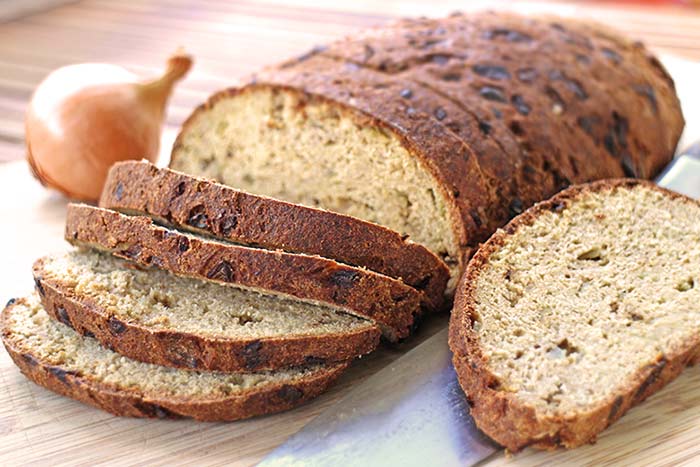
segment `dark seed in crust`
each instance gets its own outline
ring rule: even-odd
[[[116,336],[120,335],[126,331],[126,325],[122,321],[111,315],[107,322],[108,328],[111,333]]]
[[[185,190],[186,186],[186,184],[183,180],[183,182],[180,182],[176,187],[175,193],[175,197],[177,197],[183,194]]]
[[[137,244],[134,244],[123,250],[120,253],[127,258],[133,259],[138,258],[142,250],[141,246]]]
[[[626,177],[635,178],[638,176],[637,171],[634,166],[634,164],[629,153],[623,153],[621,161],[623,170]]]
[[[8,307],[12,305],[16,302],[16,299],[14,298],[10,298],[6,304],[5,308],[6,307]]]
[[[56,308],[56,312],[59,322],[60,322],[69,327],[73,328],[70,318],[67,313],[67,312],[63,306],[57,306]]]
[[[442,121],[447,116],[446,112],[442,107],[438,107],[435,111],[434,114],[435,118],[440,121]]]
[[[608,423],[611,423],[614,419],[618,412],[624,400],[625,399],[621,396],[617,396],[614,401],[611,407],[608,417]]]
[[[480,95],[484,98],[488,100],[505,103],[506,99],[505,95],[502,89],[497,87],[489,86],[483,86],[479,91]]]
[[[523,97],[519,95],[512,95],[511,101],[514,106],[518,112],[522,115],[526,116],[530,113],[531,109],[529,105],[525,102]]]
[[[411,98],[413,94],[411,90],[409,89],[403,89],[400,91],[400,95],[402,98],[409,99]]]
[[[59,379],[63,384],[70,385],[70,383],[67,376],[72,375],[76,375],[78,374],[72,371],[67,371],[62,368],[54,366],[51,366],[46,369],[51,373]]]
[[[657,381],[661,373],[665,367],[667,362],[666,358],[662,358],[660,361],[650,366],[652,370],[648,376],[644,381],[639,387],[635,393],[634,399],[637,400],[644,396],[647,389]]]
[[[419,281],[411,285],[415,288],[419,290],[425,290],[425,288],[429,285],[432,278],[432,274],[428,274]]]
[[[522,213],[524,208],[522,200],[518,198],[514,198],[511,202],[509,206],[509,210],[512,217]]]
[[[481,227],[483,225],[483,221],[479,215],[474,209],[470,210],[470,215],[472,219],[477,227]]]
[[[312,356],[306,356],[304,359],[305,364],[308,365],[322,365],[326,364],[327,360],[326,359],[322,357]]]
[[[352,287],[359,278],[359,274],[355,271],[341,270],[335,272],[331,277],[331,282],[341,287],[346,288]]]
[[[114,195],[117,200],[121,200],[123,196],[123,192],[124,188],[122,183],[123,182],[119,181],[116,186],[114,191]]]
[[[188,250],[190,247],[190,242],[188,238],[184,236],[181,236],[178,241],[178,249],[180,252],[184,252]]]
[[[615,51],[609,48],[601,48],[601,53],[614,64],[618,64],[622,61],[622,57]]]
[[[537,71],[533,68],[522,68],[517,71],[517,76],[520,81],[528,83],[532,82],[536,79],[538,75]]]
[[[553,212],[560,212],[566,208],[566,203],[562,201],[559,201],[554,203],[550,206],[550,210]]]
[[[577,118],[577,123],[581,129],[583,129],[588,135],[593,135],[594,130],[594,126],[600,121],[598,117],[594,116],[581,116]]]
[[[491,126],[489,123],[480,120],[478,123],[479,128],[481,132],[485,135],[489,135],[489,134],[491,130]]]
[[[238,223],[238,218],[236,215],[232,215],[223,218],[220,224],[220,230],[223,235],[227,236],[237,227]]]
[[[39,277],[34,277],[35,287],[41,296],[44,296],[45,292],[43,286],[41,282],[41,278]]]
[[[225,282],[232,282],[234,279],[234,271],[232,265],[227,261],[222,261],[214,267],[207,275],[208,278]]]
[[[84,337],[95,338],[95,337],[94,333],[89,330],[84,328],[85,329],[82,329],[81,333]]]
[[[655,113],[658,113],[658,104],[655,92],[653,88],[647,84],[642,85],[638,85],[632,86],[635,92],[643,96],[647,99]]]
[[[187,220],[187,224],[194,227],[201,229],[206,229],[208,226],[208,218],[203,205],[197,205],[190,210]]]
[[[504,38],[506,41],[519,43],[520,42],[528,42],[532,40],[532,37],[524,33],[518,31],[501,28],[497,28],[492,30],[488,31],[484,34],[485,38],[490,39]]]
[[[35,366],[39,363],[38,362],[34,356],[30,354],[25,353],[20,356],[31,366]]]
[[[172,363],[177,367],[187,367],[192,369],[196,369],[200,367],[200,361],[195,357],[189,354],[186,349],[174,348],[169,351],[173,354],[167,358]]]
[[[549,86],[545,87],[545,92],[552,102],[556,105],[560,106],[562,111],[566,108],[565,102],[559,93],[553,88]]]
[[[472,69],[477,75],[485,77],[494,80],[507,80],[511,78],[510,74],[507,69],[501,66],[495,65],[477,64],[472,67]]]
[[[138,402],[133,405],[145,416],[151,418],[165,419],[172,418],[176,418],[177,416],[168,410],[163,407],[156,404],[149,403],[145,402]]]
[[[242,355],[244,360],[245,367],[249,370],[253,370],[258,368],[267,361],[261,353],[263,347],[263,343],[259,340],[255,340],[245,345]]]
[[[299,389],[295,387],[289,385],[285,385],[277,391],[277,395],[282,399],[290,403],[296,402],[303,397],[303,392]]]

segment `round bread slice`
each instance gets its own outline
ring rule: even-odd
[[[239,371],[258,371],[316,363],[350,361],[373,350],[379,342],[380,330],[373,323],[328,307],[303,302],[178,276],[156,269],[147,271],[107,254],[89,250],[41,258],[34,265],[33,272],[36,286],[44,307],[51,316],[82,334],[94,337],[105,346],[133,359],[155,364],[195,370]]]
[[[287,410],[308,401],[324,391],[342,372],[348,364],[316,365],[270,372],[246,373],[195,372],[164,367],[135,361],[103,347],[94,339],[80,335],[67,326],[49,318],[41,306],[39,299],[35,294],[29,297],[11,301],[2,313],[1,324],[3,342],[10,356],[25,376],[37,384],[57,393],[121,416],[157,418],[172,418],[189,417],[203,421],[230,421]]]
[[[257,291],[291,297],[311,303],[330,306],[373,321],[379,325],[385,338],[393,342],[409,336],[421,313],[422,293],[399,280],[361,268],[346,265],[321,257],[248,247],[184,233],[154,224],[150,218],[142,216],[128,216],[105,209],[73,204],[68,207],[65,233],[67,241],[80,246],[87,246],[106,251],[144,266],[153,266],[176,274]]]
[[[694,363],[700,352],[700,203],[643,181],[614,180],[573,187],[523,213],[496,234],[474,255],[461,282],[450,324],[450,344],[459,381],[473,405],[470,411],[480,429],[513,452],[531,445],[539,448],[572,447],[594,441],[598,433],[622,416],[629,409],[675,378],[687,364]]]
[[[124,161],[116,164],[110,169],[100,200],[100,206],[133,215],[148,215],[164,225],[246,245],[321,256],[351,265],[363,267],[396,278],[425,293],[430,310],[444,310],[449,270],[444,262],[426,248],[385,227],[345,215],[246,193],[203,178],[198,178],[168,169],[160,169],[146,161]]]

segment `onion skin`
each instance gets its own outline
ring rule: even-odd
[[[25,125],[28,161],[34,175],[45,186],[56,189],[71,198],[95,202],[99,197],[109,168],[116,161],[145,158],[155,163],[157,159],[165,107],[174,84],[186,74],[191,65],[191,58],[177,54],[169,60],[167,72],[157,80],[141,83],[136,76],[117,66],[101,64],[81,64],[61,68],[51,73],[36,89],[26,115]]]

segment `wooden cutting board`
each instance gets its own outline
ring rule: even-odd
[[[353,384],[369,376],[445,325],[446,316],[429,321],[409,346],[382,349],[356,363],[329,392],[299,409],[282,414],[233,423],[199,423],[191,421],[167,421],[118,418],[54,394],[27,381],[14,366],[4,349],[0,350],[0,465],[94,465],[100,463],[115,465],[252,465],[349,390]],[[602,435],[597,444],[570,451],[547,453],[528,450],[511,458],[500,452],[492,456],[484,465],[560,465],[564,464],[611,465],[674,465],[700,463],[700,369],[692,368],[640,407],[636,408]],[[4,301],[29,292],[32,287],[31,264],[39,256],[69,248],[62,238],[66,201],[58,195],[47,192],[33,180],[23,162],[0,165],[0,218],[3,224],[1,234],[0,299]],[[666,63],[676,78],[688,123],[685,142],[700,139],[700,119],[694,106],[700,104],[695,81],[700,75],[700,65],[676,59],[666,59]]]

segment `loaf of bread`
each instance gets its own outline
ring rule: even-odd
[[[444,306],[446,285],[449,278],[449,271],[443,262],[427,249],[384,227],[337,213],[293,204],[239,191],[214,182],[166,169],[160,169],[145,161],[118,162],[110,169],[100,200],[100,206],[129,214],[150,216],[162,224],[246,245],[321,256],[351,265],[362,267],[399,279],[425,293],[430,310],[440,310]]]
[[[10,301],[0,318],[3,343],[13,361],[30,380],[55,392],[121,416],[157,418],[172,418],[189,417],[204,421],[228,421],[281,411],[300,405],[324,391],[347,367],[347,363],[327,365],[316,364],[271,372],[243,373],[197,372],[170,368],[134,361],[101,346],[93,338],[81,336],[69,327],[50,318],[42,308],[38,297],[34,294],[29,297]]]
[[[595,440],[597,434],[621,417],[626,411],[676,377],[687,364],[694,364],[700,354],[700,203],[643,181],[622,180],[597,182],[570,188],[523,213],[489,239],[471,260],[458,289],[450,325],[450,344],[459,381],[471,402],[471,413],[478,427],[513,452],[531,445],[539,448],[574,447]]]
[[[670,160],[684,123],[672,80],[658,61],[640,43],[629,41],[600,26],[568,20],[526,17],[489,12],[441,19],[408,20],[334,43],[257,74],[247,85],[218,92],[189,117],[175,143],[170,166],[177,170],[204,176],[250,192],[340,212],[383,225],[425,245],[449,264],[454,282],[478,243],[527,207],[572,183],[619,176],[652,177]]]
[[[322,257],[247,247],[173,230],[154,224],[150,218],[141,216],[127,216],[116,212],[84,205],[68,205],[65,236],[73,245],[91,247],[108,252],[146,267],[156,267],[179,275],[286,297],[293,297],[308,303],[321,304],[368,319],[380,326],[386,339],[392,342],[408,337],[422,314],[423,294],[399,280],[361,268],[345,265]]]
[[[108,255],[90,251],[74,251],[67,254],[41,258],[35,264],[33,270],[36,286],[45,309],[51,316],[82,334],[94,337],[107,348],[139,361],[186,369],[247,372],[273,369],[317,363],[350,361],[373,350],[379,342],[379,329],[370,322],[330,308],[176,276],[156,269],[144,270]]]

